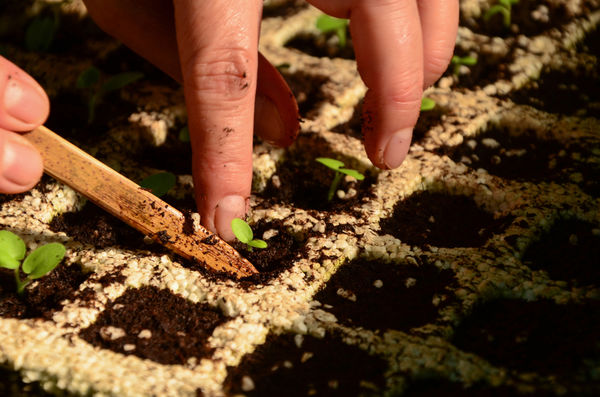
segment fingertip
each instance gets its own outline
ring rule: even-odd
[[[0,127],[12,131],[28,131],[44,123],[48,116],[50,108],[50,102],[47,95],[41,86],[30,76],[15,65],[5,59],[0,59]]]
[[[214,224],[216,233],[223,239],[226,241],[233,241],[235,238],[231,226],[231,221],[235,218],[244,218],[247,210],[247,201],[244,197],[237,195],[232,195],[224,197],[220,200],[215,209],[214,218]]]
[[[43,173],[43,162],[40,153],[24,139],[17,135],[7,131],[2,131],[0,139],[2,143],[0,150],[0,191],[9,194],[25,192],[33,187],[40,179]]]

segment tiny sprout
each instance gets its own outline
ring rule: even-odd
[[[126,86],[135,82],[143,77],[143,74],[138,72],[128,72],[116,74],[100,84],[100,72],[96,67],[93,66],[81,72],[76,83],[76,87],[83,90],[87,90],[89,98],[88,101],[88,124],[93,123],[95,116],[95,107],[102,101],[103,97],[111,92],[120,90]]]
[[[316,27],[323,33],[334,32],[338,38],[340,48],[344,48],[346,46],[347,38],[347,28],[349,24],[349,20],[345,19],[332,17],[324,14],[319,16],[316,22]]]
[[[149,190],[158,197],[164,196],[169,190],[175,186],[176,182],[176,176],[169,172],[161,172],[154,174],[147,177],[140,182],[140,186],[145,189]]]
[[[18,236],[10,231],[2,230],[0,233],[0,267],[14,270],[17,289],[19,296],[23,293],[25,288],[32,280],[37,279],[47,274],[55,268],[63,259],[66,251],[65,246],[59,243],[52,243],[41,246],[37,248],[25,258],[26,248],[24,241]],[[24,279],[20,279],[20,270],[29,275]],[[23,257],[25,259],[22,263]]]
[[[53,16],[45,15],[37,15],[29,24],[25,32],[25,46],[29,51],[44,52],[48,51],[50,48],[60,25],[60,15],[57,7],[53,7]]]
[[[436,102],[429,98],[426,97],[422,98],[421,106],[420,110],[423,111],[429,111],[433,109],[436,105]]]
[[[263,249],[267,247],[267,243],[263,240],[259,239],[254,239],[253,233],[251,228],[248,223],[243,220],[239,218],[234,218],[231,222],[231,227],[234,234],[238,240],[246,245],[248,250],[250,251],[254,248],[258,248]]]
[[[338,160],[327,158],[321,157],[316,159],[316,161],[322,164],[335,171],[335,175],[333,180],[330,186],[327,197],[328,201],[331,201],[338,186],[343,174],[353,177],[358,180],[364,180],[364,175],[353,169],[344,168],[344,163]]]
[[[190,142],[190,135],[188,126],[185,126],[179,130],[178,138],[180,141],[185,143]]]
[[[476,58],[472,56],[466,56],[462,57],[455,55],[451,58],[451,64],[453,67],[453,74],[458,76],[460,72],[460,69],[462,65],[468,66],[472,66],[477,64],[477,58]]]
[[[519,0],[498,0],[498,3],[491,7],[487,10],[483,17],[486,22],[493,16],[498,13],[502,14],[504,26],[507,28],[509,28],[511,24],[511,9],[513,4],[517,4]]]

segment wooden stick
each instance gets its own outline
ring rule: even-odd
[[[79,192],[104,209],[146,235],[183,257],[197,262],[208,269],[232,274],[238,278],[258,273],[254,267],[227,243],[201,226],[193,227],[183,214],[154,195],[91,156],[45,127],[41,126],[24,135],[42,154],[45,172]]]

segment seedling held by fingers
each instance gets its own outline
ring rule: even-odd
[[[248,223],[243,220],[239,218],[234,218],[231,222],[231,227],[233,232],[237,239],[246,245],[248,250],[251,251],[255,248],[263,249],[267,247],[267,243],[263,240],[259,239],[254,239],[253,233],[251,228]]]
[[[423,100],[422,101],[420,111],[429,111],[433,109],[435,107],[436,103],[435,101],[429,98],[425,97],[421,99]]]
[[[101,83],[100,80],[100,72],[96,67],[92,66],[81,73],[78,77],[76,87],[88,91],[88,125],[94,121],[96,107],[102,100],[104,96],[112,92],[120,90],[126,86],[135,82],[143,77],[143,74],[138,72],[127,72],[114,75]]]
[[[503,23],[506,28],[509,28],[511,24],[511,10],[513,4],[517,4],[519,0],[498,0],[498,4],[496,4],[488,9],[484,15],[484,19],[486,22],[493,16],[499,13],[503,16]]]
[[[328,15],[323,14],[317,19],[316,23],[316,27],[323,33],[334,32],[338,38],[339,48],[345,48],[347,41],[347,28],[349,24],[349,20],[345,19],[332,17]]]
[[[331,201],[335,193],[343,175],[348,175],[358,180],[364,180],[364,175],[353,169],[344,168],[344,163],[338,160],[327,158],[321,157],[316,159],[316,161],[322,164],[335,171],[335,175],[333,180],[330,186],[327,197],[328,201]]]
[[[455,55],[451,58],[451,64],[453,67],[453,74],[457,76],[460,74],[460,70],[462,65],[468,66],[472,66],[477,64],[477,58],[476,58],[472,56],[466,56],[462,57]]]
[[[176,182],[176,176],[169,172],[160,172],[155,174],[154,174],[147,177],[140,182],[141,187],[149,190],[158,197],[164,196],[169,190],[175,186]]]
[[[22,294],[26,286],[32,281],[45,275],[54,269],[63,259],[66,251],[65,247],[59,243],[51,243],[39,247],[32,252],[25,258],[26,248],[24,241],[18,236],[10,231],[2,230],[0,233],[0,266],[5,268],[14,270],[18,294]],[[20,271],[23,271],[28,276],[24,279],[20,278]]]

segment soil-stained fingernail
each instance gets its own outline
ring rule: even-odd
[[[231,220],[235,218],[244,218],[246,213],[246,201],[242,196],[234,195],[230,195],[221,199],[216,208],[214,222],[217,233],[223,239],[227,241],[231,241],[235,239],[235,236],[231,228]]]
[[[406,156],[406,148],[410,143],[412,136],[412,128],[406,128],[395,133],[389,140],[385,149],[384,148],[383,160],[385,164],[390,170],[400,166]]]
[[[268,98],[262,95],[256,95],[255,108],[254,128],[256,133],[265,141],[276,144],[284,138],[285,131],[285,127],[278,110],[275,104]]]
[[[3,99],[3,105],[7,113],[14,118],[23,123],[29,125],[41,124],[47,116],[49,107],[48,98],[42,89],[35,82],[21,76],[9,75],[5,87]]]
[[[14,140],[7,139],[4,145],[4,150],[2,160],[2,176],[9,181],[20,186],[25,186],[29,185],[40,178],[42,169],[41,158],[38,152],[32,147]]]

